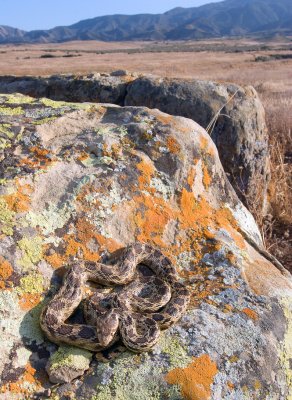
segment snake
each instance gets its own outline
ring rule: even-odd
[[[176,323],[186,312],[190,299],[190,291],[180,280],[175,267],[168,257],[156,248],[147,244],[136,242],[122,249],[112,265],[97,262],[79,261],[72,264],[65,273],[61,287],[43,308],[40,318],[40,325],[49,340],[57,344],[66,344],[96,352],[110,348],[113,344],[120,340],[130,350],[134,352],[147,352],[157,343],[161,332]],[[85,324],[70,323],[70,317],[78,307],[82,302]],[[86,284],[90,281],[100,286],[89,298],[85,291]],[[146,276],[139,275],[138,266],[142,264],[147,266],[151,273]]]

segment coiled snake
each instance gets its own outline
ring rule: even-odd
[[[190,295],[188,289],[178,281],[178,275],[170,260],[158,250],[146,244],[136,243],[125,248],[119,260],[113,265],[85,262],[73,264],[64,277],[62,286],[42,311],[40,319],[41,327],[50,340],[58,344],[65,343],[97,352],[108,348],[120,338],[126,347],[135,352],[147,351],[153,347],[160,335],[160,329],[166,329],[179,320],[186,310],[190,299]],[[84,313],[86,324],[74,324],[67,321],[80,303],[86,297],[84,287],[87,281],[92,281],[107,287],[114,287],[119,290],[112,293],[110,288],[98,291],[90,298],[84,300]],[[154,275],[148,276],[138,276],[137,271],[137,266],[142,263],[153,271]]]

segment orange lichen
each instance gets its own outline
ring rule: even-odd
[[[164,125],[172,125],[170,126],[174,129],[172,130],[178,131],[182,133],[186,133],[190,132],[191,129],[189,125],[184,125],[179,117],[172,116],[167,114],[162,114],[161,112],[157,112],[155,116],[157,121],[163,124]]]
[[[233,390],[235,386],[232,382],[228,381],[227,384],[227,385],[229,388],[229,389]]]
[[[30,167],[36,170],[41,169],[45,169],[51,165],[52,163],[56,161],[56,157],[52,157],[48,150],[40,147],[34,146],[29,149],[30,153],[29,157],[24,157],[19,160],[19,165],[21,166],[25,165]]]
[[[35,375],[36,370],[28,363],[25,368],[26,370],[23,377],[24,381],[26,381],[30,383],[34,383],[35,381],[34,375]]]
[[[20,299],[19,300],[19,305],[22,310],[27,311],[31,310],[33,308],[38,304],[39,304],[41,300],[41,296],[40,294],[36,294],[24,293]]]
[[[118,159],[122,154],[122,146],[119,144],[112,144],[111,147],[111,157],[115,159]]]
[[[193,192],[190,192],[185,189],[183,189],[181,193],[180,202],[181,214],[180,218],[182,226],[182,228],[195,228],[199,226],[203,228],[208,226],[208,220],[212,213],[212,208],[204,198],[199,202],[195,199]]]
[[[227,260],[228,259],[231,264],[235,264],[236,262],[236,258],[232,251],[228,251],[226,255]]]
[[[160,112],[155,116],[157,121],[158,121],[164,125],[169,125],[173,123],[174,117],[170,115],[161,113]]]
[[[10,276],[12,275],[13,271],[13,269],[10,263],[1,256],[0,257],[0,289],[2,289],[6,288],[8,283],[11,283],[7,281]]]
[[[212,181],[212,180],[209,174],[206,166],[203,166],[203,183],[205,188],[207,189],[210,185]]]
[[[42,159],[46,159],[49,153],[49,151],[47,149],[41,148],[34,146],[35,147],[31,147],[30,150],[31,151],[38,157]]]
[[[64,253],[62,254],[55,253],[44,256],[47,262],[49,262],[54,268],[58,268],[66,264],[71,257],[77,257],[87,261],[96,262],[100,260],[100,253],[106,250],[110,253],[113,252],[122,246],[114,240],[109,238],[106,238],[96,232],[96,228],[87,220],[83,218],[80,218],[76,221],[75,226],[76,232],[64,235],[63,239]],[[90,248],[92,244],[97,244],[99,251],[94,251]]]
[[[234,310],[234,309],[233,305],[227,304],[224,306],[224,310],[222,310],[226,313],[228,313]]]
[[[178,143],[176,139],[170,136],[167,139],[166,143],[169,151],[174,154],[178,154],[180,152],[181,148],[180,144]]]
[[[168,384],[173,384],[180,385],[181,389],[181,393],[184,398],[188,400],[208,400],[211,395],[211,386],[218,371],[217,367],[215,362],[211,360],[210,355],[205,354],[197,358],[194,358],[194,360],[190,365],[185,368],[177,368],[171,371],[167,374],[165,378]]]
[[[214,143],[209,139],[207,137],[201,136],[200,139],[200,146],[202,150],[203,155],[208,155],[214,158],[216,154],[216,147]]]
[[[11,194],[3,196],[10,210],[16,212],[24,212],[29,210],[30,206],[30,195],[32,194],[33,190],[31,186],[27,184],[21,185],[17,180],[16,182],[16,186],[17,190]]]
[[[208,137],[202,136],[200,138],[200,145],[201,149],[206,151],[208,149],[209,143],[209,139],[206,138]]]
[[[253,310],[248,308],[244,308],[243,310],[242,308],[242,312],[247,315],[250,319],[257,320],[258,318],[258,314],[254,311]]]
[[[192,188],[195,181],[196,175],[196,169],[193,167],[191,167],[191,168],[188,175],[187,180],[188,183],[191,188]]]
[[[167,205],[164,199],[154,196],[150,196],[143,194],[139,195],[141,196],[136,196],[134,199],[137,205],[141,210],[137,212],[134,216],[134,221],[138,229],[138,234],[137,239],[142,242],[146,242],[155,244],[164,247],[166,246],[162,239],[163,232],[167,223],[176,216],[175,214],[169,205]]]
[[[102,149],[102,155],[114,159],[118,159],[120,155],[121,157],[122,152],[122,148],[120,144],[112,144],[109,148],[108,144],[104,143]]]
[[[26,398],[33,392],[41,388],[41,384],[40,383],[35,377],[36,370],[32,367],[30,363],[26,363],[25,370],[21,377],[15,382],[10,382],[0,387],[0,393],[4,393],[9,392],[13,394],[22,395]],[[27,385],[31,385],[31,388],[27,388],[30,387]]]
[[[139,187],[140,189],[144,190],[146,185],[148,189],[150,189],[149,186],[151,179],[154,173],[154,168],[150,163],[145,161],[146,160],[142,160],[138,165],[137,163],[137,168],[141,173],[142,174],[138,177]]]
[[[55,253],[48,255],[44,255],[45,260],[54,268],[56,269],[60,267],[65,264],[66,260],[66,258],[57,253]]]
[[[82,151],[77,158],[78,161],[82,161],[86,160],[89,156],[87,152],[83,151]]]
[[[260,390],[262,386],[261,382],[258,380],[256,380],[254,384],[255,391],[256,390]]]

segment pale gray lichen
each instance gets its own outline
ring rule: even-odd
[[[151,353],[139,355],[134,355],[128,352],[118,358],[113,366],[103,365],[98,365],[96,373],[100,378],[100,382],[96,388],[97,393],[91,400],[109,400],[113,398],[120,400],[136,400],[139,392],[139,400],[159,400],[165,396],[171,399],[176,399],[180,392],[177,386],[169,387],[164,379],[164,375],[169,368],[185,367],[191,362],[192,358],[187,354],[187,350],[181,343],[179,337],[172,336],[170,332],[167,334],[163,334],[158,343],[153,349]],[[131,369],[131,374],[127,373]]]
[[[103,193],[99,193],[91,196],[92,201],[98,200],[98,205],[95,210],[88,213],[88,220],[92,222],[99,230],[100,233],[106,238],[111,238],[112,235],[110,231],[110,227],[104,223],[108,218],[114,214],[113,207],[120,204],[124,201],[123,192],[121,187],[118,183],[114,182],[111,188],[108,192]]]
[[[165,201],[168,201],[174,194],[174,186],[169,180],[167,176],[167,175],[162,172],[157,172],[155,177],[151,178],[150,185],[148,185],[152,188],[154,188],[156,192],[160,194]]]

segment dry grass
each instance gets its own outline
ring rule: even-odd
[[[262,97],[266,108],[267,122],[269,131],[271,162],[271,171],[270,200],[271,208],[270,217],[266,219],[264,226],[267,246],[292,272],[292,256],[291,252],[292,234],[291,226],[292,222],[292,142],[291,132],[292,126],[292,116],[291,112],[292,106],[292,92],[282,93],[276,93],[263,92]]]
[[[163,76],[208,79],[228,79],[228,75],[237,74],[241,71],[249,70],[262,71],[263,63],[254,61],[257,57],[277,53],[281,54],[291,53],[292,43],[289,39],[267,43],[250,39],[234,40],[208,40],[192,42],[123,42],[119,43],[113,42],[107,43],[94,41],[76,42],[71,42],[59,44],[31,45],[0,45],[0,74],[9,74],[22,75],[27,74],[36,75],[41,74],[106,72],[121,68],[136,72],[157,74]],[[40,57],[47,53],[56,56],[48,60]],[[62,57],[68,54],[80,56],[67,59]],[[144,52],[142,56],[140,52],[132,53],[135,49]],[[265,64],[277,63],[276,60]],[[184,48],[184,52],[176,51]],[[99,54],[106,51],[109,53]]]
[[[140,42],[106,43],[92,41],[86,42],[73,42],[61,44],[10,46],[0,46],[0,74],[31,75],[41,75],[61,73],[78,73],[107,72],[121,68],[140,73],[149,73],[161,76],[234,82],[245,85],[252,85],[257,89],[265,107],[270,141],[272,179],[269,194],[271,207],[269,216],[263,218],[260,212],[261,206],[260,202],[250,202],[249,207],[261,228],[268,249],[273,253],[292,271],[291,241],[292,201],[292,147],[291,140],[292,118],[292,60],[272,60],[264,62],[254,62],[259,57],[266,57],[275,54],[292,54],[292,37],[272,42],[261,42],[253,39],[231,40],[210,40],[194,42],[158,43]],[[169,52],[174,47],[184,49],[184,52]],[[45,53],[53,54],[54,58],[41,58]],[[67,54],[78,55],[78,57],[63,58]],[[187,46],[191,51],[185,52]],[[101,51],[109,53],[100,54]],[[143,53],[136,52],[137,49]]]
[[[244,84],[251,84],[257,89],[266,111],[266,119],[269,135],[269,143],[271,162],[271,183],[269,189],[269,201],[270,207],[269,214],[263,217],[258,211],[257,203],[250,202],[249,207],[262,231],[263,236],[267,249],[272,253],[292,272],[292,254],[291,250],[292,236],[292,153],[292,76],[291,61],[289,62],[272,62],[262,65],[262,70],[260,75],[257,71],[245,71],[239,76],[232,76],[232,80]]]

